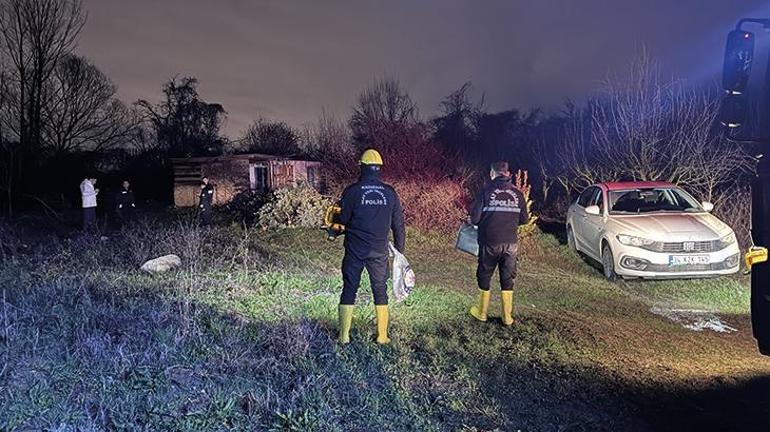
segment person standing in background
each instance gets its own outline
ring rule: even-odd
[[[80,188],[83,212],[83,230],[93,230],[96,225],[96,218],[97,196],[100,190],[95,188],[97,180],[96,178],[85,178],[80,184]]]
[[[212,210],[214,195],[214,187],[210,183],[208,177],[204,176],[201,180],[201,190],[199,198],[199,208],[200,226],[209,226],[212,221]]]
[[[129,222],[133,219],[136,206],[133,192],[130,187],[130,182],[127,180],[123,180],[121,188],[116,197],[115,208],[116,213],[119,224],[123,225]]]

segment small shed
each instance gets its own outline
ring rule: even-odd
[[[270,192],[280,187],[294,182],[305,181],[319,191],[321,187],[321,163],[316,161],[300,160],[265,154],[239,154],[207,157],[172,158],[174,181],[174,204],[178,207],[190,207],[198,204],[201,178],[206,175],[215,187],[214,205],[221,205],[230,202],[237,194],[248,191],[259,192]]]

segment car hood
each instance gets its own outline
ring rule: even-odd
[[[680,241],[704,241],[718,239],[730,233],[731,228],[714,216],[708,213],[656,213],[641,215],[610,215],[610,224],[615,234],[626,234],[663,242]]]

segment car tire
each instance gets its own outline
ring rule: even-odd
[[[570,250],[577,253],[577,249],[573,231],[571,226],[570,226],[568,227],[567,228],[567,244]]]
[[[609,281],[614,282],[618,280],[618,276],[615,271],[614,264],[614,259],[611,248],[608,244],[604,244],[602,251],[602,263],[603,271],[605,278]]]

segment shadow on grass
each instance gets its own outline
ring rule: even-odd
[[[468,320],[438,327],[434,334],[420,336],[414,340],[413,356],[418,362],[439,370],[434,376],[463,376],[475,385],[465,393],[440,379],[425,383],[415,392],[429,394],[436,407],[431,415],[447,430],[459,430],[465,425],[472,425],[480,430],[638,431],[728,430],[766,431],[770,416],[770,377],[760,377],[702,382],[680,382],[669,386],[659,382],[632,382],[635,378],[632,371],[614,372],[568,358],[580,347],[559,347],[560,342],[550,337],[554,330],[548,322],[537,318],[527,317],[517,322],[515,329],[506,329],[498,322],[478,323]],[[441,345],[441,352],[433,347]]]
[[[142,278],[142,288],[108,289],[88,279],[50,282],[7,292],[6,301],[13,311],[4,318],[11,331],[3,339],[0,409],[4,429],[49,428],[63,425],[83,429],[153,429],[206,430],[214,428],[244,428],[260,430],[495,430],[766,430],[770,400],[770,378],[764,377],[735,383],[717,382],[668,388],[628,384],[623,378],[569,358],[578,349],[559,338],[553,325],[543,318],[523,316],[514,329],[504,328],[495,321],[483,324],[462,318],[438,324],[430,331],[397,333],[392,347],[379,347],[369,341],[367,328],[358,328],[354,343],[342,349],[335,344],[332,323],[306,319],[256,322],[175,296],[169,291],[168,279]]]
[[[568,358],[572,349],[556,338],[553,328],[544,320],[529,317],[519,319],[514,328],[506,328],[496,319],[483,324],[469,319],[438,327],[434,334],[420,336],[415,341],[414,357],[420,362],[442,370],[438,375],[464,375],[472,386],[467,392],[441,381],[425,384],[421,391],[433,394],[441,408],[435,414],[437,420],[449,430],[459,430],[465,425],[472,425],[480,430],[561,430],[566,431],[629,430],[648,430],[645,420],[633,414],[633,407],[616,395],[619,388],[597,369],[578,366]],[[431,347],[435,346],[434,338],[440,339],[441,352],[432,352]]]
[[[393,350],[359,340],[342,350],[335,344],[327,323],[306,319],[254,321],[187,299],[173,284],[173,279],[138,276],[134,280],[109,286],[87,277],[72,277],[15,287],[5,292],[5,310],[12,310],[2,318],[9,331],[3,333],[0,354],[0,430],[67,428],[82,430],[208,430],[226,428],[257,430],[435,430],[434,426],[414,413],[414,405],[392,378],[396,374]]]
[[[629,383],[628,375],[604,370],[577,358],[581,350],[544,316],[524,315],[513,329],[502,328],[498,322],[478,323],[462,314],[436,313],[435,322],[417,327],[396,321],[393,346],[380,348],[369,340],[370,328],[357,323],[353,344],[341,349],[334,343],[334,322],[282,316],[280,312],[256,321],[193,300],[183,274],[155,278],[136,274],[128,253],[118,254],[130,244],[94,253],[93,263],[64,256],[60,270],[18,277],[0,270],[0,280],[6,288],[0,323],[0,429],[167,430],[210,430],[214,429],[354,431],[443,430],[766,430],[770,392],[769,379],[759,378],[738,382],[682,383],[666,388],[656,383]],[[82,250],[98,250],[100,241],[84,242]],[[226,244],[229,239],[216,237],[205,244]]]
[[[639,388],[625,395],[627,399],[638,404],[640,415],[646,418],[654,430],[677,431],[689,430],[698,431],[767,431],[770,423],[770,375],[750,378],[719,379],[701,383],[683,383],[678,387],[666,389],[651,387]]]
[[[553,236],[558,240],[560,244],[565,245],[567,244],[567,239],[566,228],[564,222],[558,221],[548,221],[538,220],[537,226],[544,234],[548,234]]]

